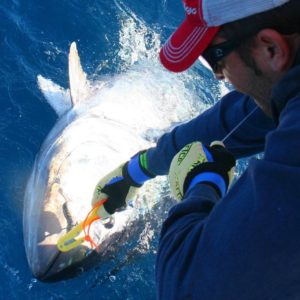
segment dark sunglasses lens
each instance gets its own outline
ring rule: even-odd
[[[239,46],[240,43],[236,41],[227,41],[210,47],[205,50],[202,55],[204,58],[206,60],[213,70],[213,71],[218,70],[219,66],[218,67],[218,62],[222,59]]]
[[[213,56],[211,56],[210,51],[210,49],[206,49],[203,53],[202,55],[203,57],[212,69],[214,69],[214,65],[216,64],[215,58],[214,60]]]

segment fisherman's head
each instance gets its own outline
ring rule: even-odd
[[[161,50],[160,57],[162,63],[169,71],[178,72],[186,70],[196,61],[199,56],[203,57],[214,72],[217,79],[227,79],[240,91],[253,97],[257,103],[266,113],[270,114],[270,97],[273,86],[289,69],[293,64],[297,52],[300,47],[300,20],[299,16],[300,8],[300,0],[294,0],[183,0],[186,17],[184,21],[168,40]]]

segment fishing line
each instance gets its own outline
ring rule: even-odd
[[[233,129],[220,141],[224,143],[232,134],[233,133],[250,117],[258,108],[259,107],[256,107],[247,115],[233,128]]]

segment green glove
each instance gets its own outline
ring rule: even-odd
[[[235,159],[232,154],[225,149],[222,142],[217,141],[213,142],[208,148],[199,142],[194,142],[185,146],[172,160],[169,172],[169,178],[172,195],[178,200],[182,200],[187,191],[199,183],[205,183],[215,188],[221,198],[225,195],[228,188],[232,182],[234,174]]]
[[[136,196],[138,188],[142,186],[145,181],[156,177],[147,170],[147,164],[146,151],[141,151],[134,156],[127,162],[122,164],[106,176],[99,181],[95,189],[92,201],[93,206],[100,201],[107,198],[108,199],[104,204],[99,207],[98,212],[99,217],[103,219],[107,218],[111,215],[118,209],[126,206],[129,200],[134,198]]]

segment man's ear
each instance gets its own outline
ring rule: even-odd
[[[272,71],[279,72],[283,71],[289,67],[291,57],[290,56],[290,48],[287,39],[281,34],[274,30],[270,29],[263,29],[257,34],[256,39],[256,43],[257,49],[260,49],[259,53],[260,57],[263,61]]]

